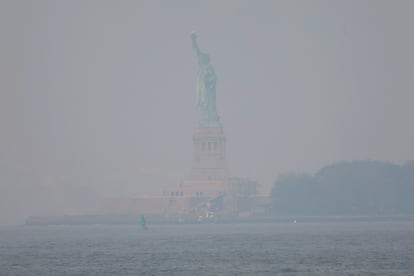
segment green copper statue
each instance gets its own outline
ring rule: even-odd
[[[191,35],[193,48],[196,52],[198,60],[198,65],[199,67],[197,81],[197,103],[198,109],[200,113],[200,124],[203,126],[220,126],[219,117],[216,110],[216,76],[208,54],[201,52],[198,46],[197,41],[197,36],[194,31]]]

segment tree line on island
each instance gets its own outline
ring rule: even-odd
[[[377,161],[354,161],[350,162],[341,162],[321,168],[315,175],[303,174],[286,174],[279,177],[276,181],[272,190],[272,213],[279,215],[381,215],[414,214],[414,161],[407,162],[403,165],[399,165]]]

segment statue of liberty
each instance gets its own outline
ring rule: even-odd
[[[216,76],[208,54],[201,52],[198,46],[197,41],[197,36],[194,31],[191,35],[193,47],[196,52],[198,60],[198,67],[199,65],[197,80],[197,106],[200,113],[200,124],[204,126],[219,126],[220,124],[218,115],[216,109]]]

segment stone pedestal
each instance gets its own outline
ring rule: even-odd
[[[226,159],[226,139],[222,127],[200,127],[195,130],[193,136],[193,150],[194,154],[192,167],[190,176],[188,180],[195,181],[225,181],[228,177],[228,169]]]

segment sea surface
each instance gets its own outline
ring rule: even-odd
[[[296,223],[228,224],[171,225],[150,225],[147,231],[133,225],[51,226],[20,226],[0,228],[0,275],[414,275],[414,221],[374,222],[298,222]]]

